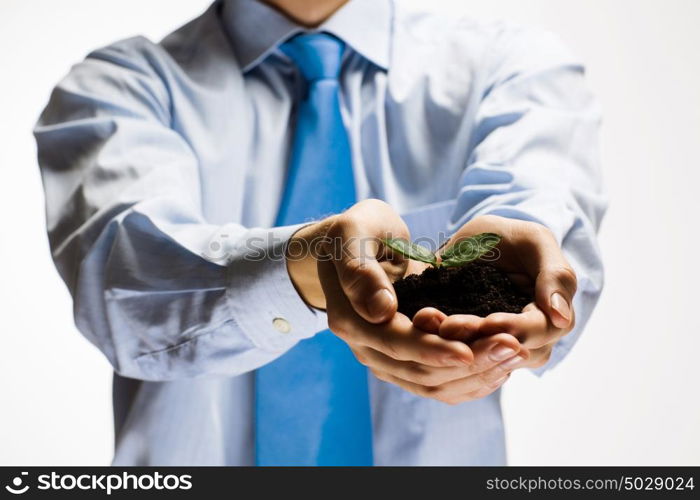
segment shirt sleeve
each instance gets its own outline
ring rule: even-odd
[[[249,228],[233,223],[218,225],[209,223],[203,216],[200,191],[200,161],[183,137],[171,128],[172,112],[169,93],[156,59],[126,43],[94,52],[71,70],[55,89],[35,128],[39,162],[45,190],[48,234],[55,264],[73,296],[75,321],[80,331],[105,354],[117,372],[123,376],[147,380],[167,380],[209,374],[236,375],[262,366],[323,327],[323,319],[300,298],[288,276],[284,254],[285,243],[298,227]]]
[[[552,231],[578,276],[579,286],[574,300],[576,328],[556,344],[548,364],[534,372],[539,374],[558,363],[573,346],[589,318],[602,290],[603,270],[596,234],[606,207],[606,202],[602,191],[599,161],[599,108],[584,83],[584,67],[552,34],[511,27],[502,31],[487,57],[486,82],[481,103],[476,113],[474,131],[468,162],[460,180],[460,189],[448,231],[454,231],[476,216],[488,214],[538,222]]]

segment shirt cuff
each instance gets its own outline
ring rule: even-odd
[[[227,274],[227,300],[234,320],[255,346],[266,351],[279,352],[288,350],[301,340],[312,336],[325,328],[325,315],[307,305],[300,296],[293,284],[287,270],[285,254],[285,249],[288,241],[295,232],[305,224],[267,229],[251,229],[246,236],[246,250],[229,263]]]

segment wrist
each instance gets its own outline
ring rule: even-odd
[[[304,226],[294,233],[288,242],[285,251],[287,270],[291,280],[300,296],[309,306],[319,309],[325,309],[326,303],[319,278],[317,266],[319,256],[322,252],[327,233],[337,216],[331,216],[321,221]]]

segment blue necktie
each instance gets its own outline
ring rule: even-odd
[[[313,337],[302,341],[282,356],[256,372],[256,461],[258,465],[372,465],[371,423],[366,369],[357,362],[347,345],[328,330],[324,330]],[[294,62],[305,82],[297,110],[296,125],[285,190],[276,225],[287,225],[319,219],[347,208],[356,202],[350,148],[340,109],[339,75],[344,44],[327,33],[297,35],[280,47]]]

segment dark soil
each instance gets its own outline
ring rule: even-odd
[[[480,263],[473,263],[457,268],[429,268],[419,275],[410,275],[394,283],[394,287],[397,294],[399,311],[410,318],[423,307],[435,307],[447,315],[458,314],[470,314],[484,317],[495,312],[520,313],[526,304],[533,301],[533,297],[520,289],[502,272],[491,265]]]

